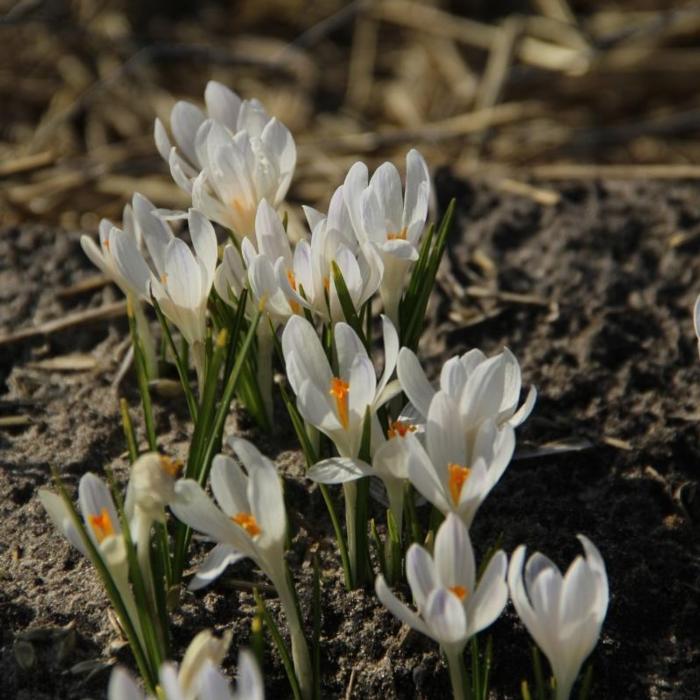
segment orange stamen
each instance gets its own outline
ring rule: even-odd
[[[109,238],[105,238],[103,241],[103,247],[108,250],[110,249],[110,243]]]
[[[451,496],[455,505],[459,503],[462,488],[471,473],[471,468],[452,463],[448,465],[449,479],[449,487]]]
[[[255,537],[261,533],[261,529],[258,524],[255,518],[252,514],[245,512],[240,512],[231,518],[232,521],[242,527],[251,537]]]
[[[336,401],[336,409],[342,426],[347,430],[349,423],[348,396],[349,388],[349,383],[338,377],[332,377],[330,387],[330,395],[334,396]]]
[[[330,285],[330,280],[328,276],[324,276],[323,279],[323,286],[326,291],[329,291]]]
[[[460,601],[464,600],[468,593],[467,589],[465,587],[458,585],[448,588]]]
[[[167,273],[163,273],[160,277],[161,282],[164,286],[167,285],[168,276]]]
[[[407,226],[404,226],[398,233],[392,232],[387,233],[387,240],[407,240]]]
[[[184,466],[182,461],[174,459],[165,455],[160,455],[160,464],[163,471],[173,478],[177,478],[180,474]]]
[[[409,433],[415,432],[417,426],[397,419],[396,421],[390,421],[387,433],[389,439],[397,437],[405,437]]]
[[[103,508],[98,515],[91,515],[88,517],[88,521],[98,542],[101,543],[105,538],[114,534],[113,525],[109,514],[106,508]]]
[[[297,284],[295,275],[293,271],[291,270],[287,270],[287,278],[291,288],[295,291],[297,290]]]

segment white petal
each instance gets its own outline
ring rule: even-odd
[[[225,514],[231,517],[241,512],[248,512],[250,508],[247,498],[248,479],[236,462],[226,455],[220,454],[213,458],[211,473],[211,485],[214,496],[219,506]]]
[[[523,423],[530,415],[534,407],[537,397],[537,391],[535,386],[531,386],[527,396],[521,407],[513,414],[509,421],[512,426],[516,427]]]
[[[383,225],[387,233],[399,234],[402,228],[403,200],[401,181],[398,171],[392,163],[384,162],[375,172],[370,180],[369,185],[373,190],[378,200],[382,202],[385,218]]]
[[[601,554],[597,547],[584,535],[579,534],[577,536],[584,549],[589,566],[599,577],[599,597],[597,607],[597,614],[601,623],[606,614],[609,600],[609,590],[607,574],[605,564]]]
[[[432,636],[425,624],[418,615],[397,599],[387,586],[383,576],[379,575],[375,582],[375,590],[379,599],[386,608],[403,623],[428,636]]]
[[[243,552],[248,553],[249,548],[239,530],[222,511],[218,509],[196,482],[190,479],[182,479],[175,484],[176,498],[171,507],[177,518],[199,532],[207,535],[219,543],[229,544]]]
[[[197,107],[190,103],[183,101],[179,101],[175,105],[171,113],[171,127],[175,141],[186,157],[194,164],[199,164],[194,146],[197,129],[206,118],[205,114]]]
[[[224,544],[217,544],[208,554],[198,568],[196,574],[191,580],[188,589],[193,591],[198,590],[208,585],[224,572],[226,568],[246,557],[246,555],[238,551],[230,545]]]
[[[382,376],[377,389],[377,394],[381,393],[388,383],[396,367],[400,346],[398,334],[394,325],[386,315],[381,316],[382,323],[384,352],[384,368]]]
[[[334,334],[335,344],[338,358],[339,376],[345,379],[349,378],[352,366],[358,357],[369,359],[367,351],[362,342],[350,325],[344,322],[340,322],[335,325]]]
[[[293,389],[298,394],[303,380],[308,378],[323,392],[328,393],[332,376],[330,366],[315,329],[305,318],[295,316],[289,320],[282,335],[282,346],[285,359],[293,352],[297,361],[301,376],[293,376],[289,373],[289,379]]]
[[[508,566],[507,558],[504,552],[498,551],[492,557],[480,580],[476,590],[467,602],[467,612],[470,636],[477,633],[492,624],[499,616],[507,603],[508,595],[508,587],[506,583],[506,574]]]
[[[199,698],[205,698],[208,700],[233,700],[233,696],[228,681],[221,671],[214,666],[209,660],[205,661],[197,679],[198,695]]]
[[[360,355],[355,358],[350,371],[349,382],[348,406],[351,421],[356,420],[363,424],[367,407],[371,410],[376,391],[376,377],[374,367],[368,357]]]
[[[406,158],[406,188],[404,202],[403,225],[408,227],[408,239],[415,244],[421,231],[425,225],[430,195],[430,175],[424,159],[417,150],[411,148]]]
[[[152,273],[146,264],[133,238],[116,228],[113,228],[110,233],[109,242],[112,255],[118,271],[138,294],[148,299],[148,286],[152,277]]]
[[[165,271],[165,251],[173,236],[171,229],[164,221],[154,214],[154,205],[145,197],[137,193],[133,198],[133,209],[136,226],[142,235],[159,276]]]
[[[79,550],[84,556],[88,556],[86,547],[81,536],[73,522],[71,515],[61,496],[46,489],[39,489],[38,494],[40,500],[43,506],[56,528],[67,538],[69,542]]]
[[[173,238],[166,249],[165,256],[165,268],[167,277],[166,286],[169,294],[176,305],[190,309],[195,309],[202,303],[201,292],[202,286],[200,269],[189,247],[181,239]]]
[[[242,100],[237,94],[224,85],[215,81],[209,81],[206,86],[205,91],[205,101],[209,116],[220,122],[233,132],[237,131],[237,122]]]
[[[423,547],[414,543],[409,548],[406,555],[406,575],[417,608],[420,612],[424,611],[430,593],[440,585],[439,578],[433,560]]]
[[[436,392],[428,380],[414,352],[404,347],[399,352],[397,364],[397,373],[402,389],[417,411],[425,418],[427,417],[431,401]]]
[[[454,505],[448,500],[448,496],[432,462],[422,445],[414,435],[410,435],[405,438],[410,452],[408,464],[408,472],[410,481],[419,493],[443,513],[450,511]]]
[[[458,408],[456,402],[444,392],[440,391],[435,396],[430,405],[426,427],[426,448],[432,462],[438,474],[444,475],[445,483],[447,479],[447,468],[449,464],[468,466],[465,451],[466,447],[464,429],[460,423]]]
[[[432,637],[443,646],[459,646],[467,641],[467,622],[464,607],[456,595],[444,588],[437,588],[430,595],[427,601],[423,617]]]
[[[156,118],[154,124],[154,139],[157,150],[163,159],[167,162],[169,158],[169,154],[171,150],[172,146],[166,130],[160,119]]]
[[[361,460],[341,457],[331,457],[315,464],[308,470],[307,475],[312,481],[325,484],[337,484],[355,480],[367,476],[371,476],[375,473],[372,467]]]
[[[111,674],[108,689],[108,700],[146,700],[146,697],[136,682],[126,670],[121,667],[116,667]]]
[[[460,518],[455,513],[449,513],[437,532],[434,551],[435,565],[442,586],[449,588],[460,586],[466,588],[468,594],[472,595],[476,577],[474,555],[469,535],[467,529]]]
[[[188,225],[194,249],[198,257],[203,263],[205,268],[209,274],[209,278],[213,281],[213,275],[216,267],[218,255],[216,234],[212,225],[206,217],[200,212],[195,209],[190,209],[188,217]]]
[[[114,534],[119,534],[121,530],[120,522],[109,487],[102,479],[91,473],[87,473],[81,479],[79,485],[79,501],[81,513],[86,523],[88,533],[95,546],[99,545],[98,537],[90,523],[90,517],[107,514]]]
[[[461,396],[461,392],[467,380],[467,373],[463,364],[460,358],[455,356],[449,359],[443,366],[440,377],[440,388],[458,402]]]
[[[239,652],[238,665],[237,698],[240,700],[264,700],[264,689],[262,676],[254,656],[250,651],[244,649]]]
[[[367,234],[364,228],[362,217],[362,198],[363,192],[368,184],[368,173],[367,166],[361,162],[357,162],[352,166],[347,175],[343,187],[343,195],[354,230],[360,242],[367,240]]]

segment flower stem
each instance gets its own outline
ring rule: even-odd
[[[273,417],[273,392],[272,369],[273,343],[272,330],[269,324],[264,321],[258,325],[257,332],[257,380],[260,393],[262,397],[266,414],[271,424]]]
[[[471,700],[471,696],[465,666],[463,660],[462,650],[447,649],[443,647],[447,660],[454,700]]]

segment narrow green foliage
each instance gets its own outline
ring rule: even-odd
[[[590,696],[590,692],[592,684],[593,674],[593,668],[592,664],[589,664],[582,678],[579,692],[578,696],[578,700],[587,700]]]
[[[332,263],[332,270],[334,282],[343,313],[346,321],[352,327],[369,352],[369,347],[368,342],[362,327],[362,324],[352,301],[341,270],[334,260]]]
[[[251,631],[250,646],[256,658],[259,667],[262,673],[263,672],[264,666],[264,644],[263,619],[260,613],[256,609],[251,625]]]
[[[481,696],[478,700],[488,700],[490,683],[490,676],[493,659],[493,637],[489,636],[487,640],[486,650],[484,656],[483,664]]]
[[[137,381],[142,403],[145,424],[148,443],[151,451],[157,450],[157,442],[154,423],[152,403],[150,395],[147,365],[145,354],[139,335],[136,321],[131,304],[130,296],[127,300],[127,312],[134,356],[134,364],[137,377]]]
[[[357,493],[355,523],[356,551],[356,560],[351,563],[353,575],[353,586],[357,588],[364,585],[371,573],[368,540],[369,477],[363,477],[357,481]],[[371,463],[371,414],[368,406],[365,412],[359,458],[367,463]]]
[[[385,557],[387,562],[388,580],[391,585],[395,585],[401,578],[402,559],[401,536],[393,513],[389,508],[387,511],[387,527],[388,535],[386,543],[386,547],[387,551]]]
[[[416,350],[424,325],[424,320],[430,295],[434,287],[437,271],[445,249],[448,235],[451,229],[455,211],[456,203],[454,198],[450,203],[435,235],[430,228],[422,244],[419,259],[414,268],[407,289],[401,302],[399,314],[400,320],[400,333],[401,345]]]
[[[181,383],[185,396],[191,418],[196,425],[197,419],[197,404],[189,382],[189,371],[186,357],[181,356],[177,349],[170,330],[169,324],[158,303],[155,297],[151,294],[151,302],[155,310],[160,323],[169,348],[173,356]]]
[[[302,695],[291,657],[277,625],[266,607],[263,599],[257,589],[254,589],[254,596],[257,607],[257,611],[264,622],[275,644],[288,677],[290,684],[293,696],[295,700],[302,700]]]
[[[385,547],[379,535],[374,518],[372,518],[369,523],[370,531],[370,539],[375,549],[379,563],[380,572],[391,585],[394,582],[389,580],[388,569],[385,554]]]
[[[141,676],[149,693],[155,694],[158,678],[157,669],[152,669],[142,646],[137,630],[118,589],[98,550],[87,533],[85,526],[64,486],[58,472],[54,471],[53,476],[57,489],[67,508],[73,525],[79,534],[90,559],[96,570],[129,643]]]
[[[523,680],[521,683],[521,692],[522,700],[532,700],[532,696],[531,696],[527,680]]]
[[[130,463],[133,463],[138,457],[138,449],[132,421],[130,416],[126,399],[120,398],[119,403],[123,429],[128,448]]]
[[[533,644],[532,651],[532,657],[536,688],[535,688],[537,700],[546,700],[547,694],[545,688],[545,684],[541,661],[541,656],[537,646]]]
[[[314,680],[313,696],[314,700],[321,700],[321,662],[320,658],[321,642],[322,609],[321,604],[321,575],[319,562],[317,553],[313,558],[312,610],[312,622],[313,626],[312,649],[312,669]]]

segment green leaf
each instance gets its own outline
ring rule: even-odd
[[[332,261],[332,273],[336,289],[343,313],[347,322],[353,329],[369,351],[368,343],[362,328],[362,324],[352,301],[341,270],[335,261]]]

